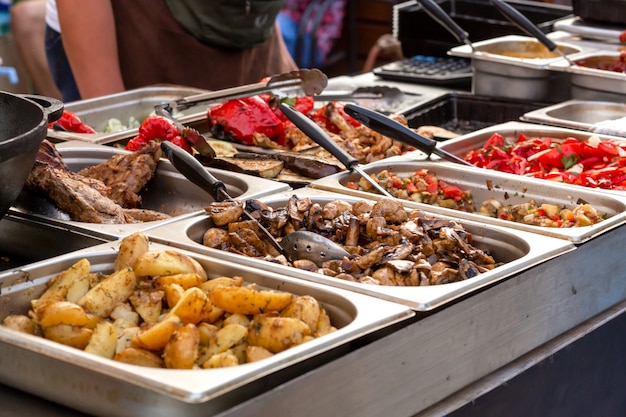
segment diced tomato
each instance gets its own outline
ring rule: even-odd
[[[401,179],[397,177],[393,177],[391,181],[391,186],[398,189],[402,189],[403,188],[403,184]]]
[[[351,181],[346,184],[347,188],[354,190],[358,190],[359,188],[359,187],[358,183],[354,182]]]
[[[418,192],[418,190],[416,186],[413,182],[409,182],[406,186],[406,190],[409,194],[413,194]]]
[[[439,184],[442,189],[442,191],[447,198],[457,199],[463,196],[464,192],[463,190],[456,186],[450,185],[443,181],[440,181]]]

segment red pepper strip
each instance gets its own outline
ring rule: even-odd
[[[464,191],[458,187],[448,184],[440,179],[439,184],[446,198],[450,198],[456,200],[460,200],[464,193]]]
[[[59,119],[54,122],[48,124],[48,129],[53,129],[55,124],[57,124],[64,128],[65,130],[76,133],[83,133],[92,134],[97,132],[93,128],[83,123],[77,115],[70,111],[64,110],[62,115]]]

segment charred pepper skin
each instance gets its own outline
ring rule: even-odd
[[[231,139],[247,145],[254,145],[254,134],[263,134],[279,144],[284,145],[285,139],[285,130],[283,122],[272,110],[268,104],[260,96],[251,96],[251,97],[229,100],[208,110],[207,117],[212,132],[217,136],[223,139]]]
[[[173,123],[165,117],[156,115],[151,115],[144,120],[138,130],[138,135],[127,143],[125,149],[131,151],[135,151],[145,144],[153,140],[170,141],[190,153],[194,152],[193,151],[189,143],[183,138],[181,134]]]

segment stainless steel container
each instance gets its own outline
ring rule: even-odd
[[[376,337],[373,333],[412,317],[413,313],[406,307],[363,295],[296,279],[201,255],[188,253],[208,271],[210,277],[239,275],[249,282],[264,288],[279,289],[301,295],[307,294],[316,298],[327,311],[337,331],[279,353],[267,359],[228,368],[191,370],[156,369],[125,364],[104,358],[48,340],[0,326],[0,382],[93,415],[104,416],[205,416],[219,413],[343,355],[351,350],[349,342],[365,337]],[[2,289],[0,308],[1,320],[9,314],[26,313],[30,306],[30,300],[40,295],[51,278],[84,257],[89,260],[93,272],[111,273],[118,248],[110,243],[41,262],[11,273],[0,274]],[[151,249],[164,248],[152,243]]]
[[[59,131],[48,129],[48,137],[58,141],[73,140],[79,140],[91,143],[104,144],[131,138],[137,135],[138,127],[132,127],[116,132],[108,133],[104,131],[108,121],[113,118],[118,119],[123,125],[127,125],[131,117],[139,123],[148,116],[154,113],[154,106],[161,103],[178,99],[188,96],[207,92],[207,90],[181,86],[169,86],[165,85],[139,88],[115,94],[67,103],[65,109],[74,113],[81,118],[82,122],[94,128],[99,133],[87,134]],[[176,114],[177,119],[184,124],[192,123],[205,118],[208,105],[199,105]]]
[[[604,131],[609,130],[606,122],[608,122],[626,117],[626,103],[607,101],[579,100],[569,100],[564,102],[530,111],[524,114],[521,118],[522,121],[575,129],[586,131]],[[612,135],[624,136],[624,131],[615,131]]]
[[[585,66],[582,61],[590,62],[595,60],[599,60],[605,62],[614,62],[619,61],[620,52],[614,51],[600,51],[596,50],[578,54],[574,58],[575,63],[581,62],[581,65],[572,66],[565,62],[553,62],[548,65],[550,70],[563,72],[570,75],[571,95],[571,99],[588,100],[600,100],[620,102],[626,101],[626,73],[603,70]]]
[[[549,64],[564,59],[558,56],[552,57],[546,55],[547,49],[533,38],[515,35],[509,35],[474,43],[472,49],[468,44],[452,48],[448,53],[454,56],[459,56],[471,59],[473,70],[472,93],[480,95],[539,101],[551,103],[570,99],[569,74],[559,71],[549,71]],[[557,47],[568,56],[583,52],[580,47],[563,43],[557,43]],[[519,58],[524,55],[529,58]]]
[[[209,194],[190,182],[166,159],[162,159],[158,164],[155,176],[149,184],[140,192],[143,208],[156,210],[172,215],[171,219],[150,222],[127,224],[98,224],[72,221],[67,213],[61,211],[49,200],[33,192],[23,191],[11,210],[36,219],[52,221],[75,230],[86,230],[112,237],[119,237],[135,231],[142,230],[173,221],[177,218],[194,215],[203,210],[213,199]],[[239,199],[257,198],[265,195],[290,189],[288,185],[280,182],[212,168],[207,168],[216,178],[224,182],[230,195]],[[57,149],[62,153],[64,161],[70,170],[76,172],[83,168],[101,163],[115,155],[128,152],[110,146],[98,145],[77,141],[69,141],[57,144]]]
[[[404,206],[418,208],[427,211],[502,226],[569,240],[575,243],[581,243],[616,227],[626,222],[626,200],[588,189],[582,189],[557,183],[516,176],[507,175],[497,172],[432,161],[415,162],[401,162],[379,163],[367,165],[364,169],[367,174],[376,174],[384,170],[396,173],[400,177],[407,177],[421,169],[426,169],[433,175],[449,184],[457,186],[464,190],[470,191],[477,208],[487,199],[494,198],[504,204],[519,204],[534,200],[539,204],[546,203],[568,208],[574,208],[580,198],[602,213],[608,217],[599,223],[590,226],[566,228],[544,227],[504,220],[474,213],[470,213],[403,199]],[[366,199],[380,199],[381,195],[347,188],[347,182],[359,182],[359,176],[347,172],[343,172],[312,182],[311,187],[352,195]]]
[[[567,137],[572,137],[581,140],[586,140],[593,134],[579,130],[517,122],[510,122],[483,129],[461,137],[447,141],[441,144],[440,148],[452,153],[462,158],[466,156],[469,151],[482,147],[489,138],[495,133],[499,133],[509,140],[516,140],[519,134],[523,133],[528,137],[549,137],[555,139],[564,139]],[[609,193],[621,197],[626,197],[626,192],[617,190],[607,190],[603,189],[598,192]],[[623,141],[625,138],[598,134],[598,137],[602,140],[614,140]],[[582,186],[573,186],[577,188],[584,189]]]
[[[473,235],[473,245],[489,252],[505,264],[471,279],[453,283],[423,287],[397,287],[357,283],[295,268],[206,247],[201,244],[203,234],[213,225],[208,216],[199,216],[161,227],[152,229],[147,232],[151,240],[211,255],[232,263],[244,264],[253,267],[350,290],[395,302],[401,303],[419,311],[427,311],[447,304],[458,298],[472,293],[487,285],[493,284],[535,265],[573,249],[573,245],[567,241],[517,230],[512,230],[468,220],[459,220],[463,227]],[[334,200],[341,200],[353,203],[361,199],[351,196],[311,189],[298,190],[296,195],[301,198],[309,197],[314,202],[325,204]],[[272,207],[284,207],[292,193],[282,193],[260,199]]]

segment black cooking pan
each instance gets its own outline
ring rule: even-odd
[[[0,220],[4,216],[19,194],[34,164],[40,144],[46,136],[48,123],[56,120],[61,117],[64,107],[62,102],[54,99],[41,96],[13,94],[5,92],[0,92]]]

